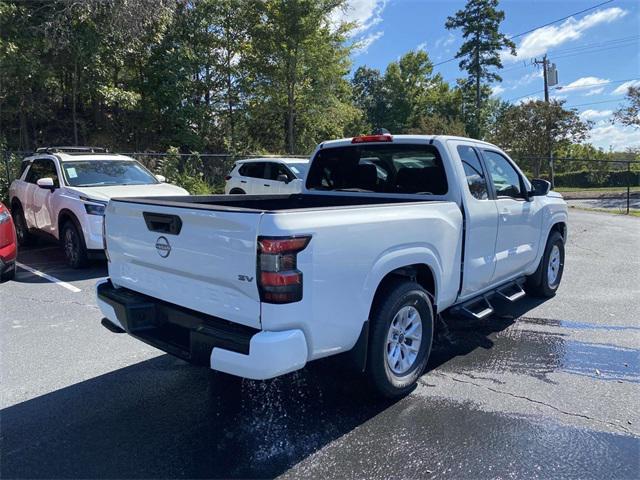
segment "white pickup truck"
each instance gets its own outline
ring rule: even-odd
[[[437,315],[448,310],[480,319],[492,314],[495,302],[514,302],[526,292],[541,296],[554,296],[562,277],[567,226],[567,207],[560,194],[549,191],[550,184],[541,179],[530,182],[508,156],[494,145],[471,139],[444,136],[370,135],[321,143],[313,154],[303,193],[294,195],[177,197],[112,199],[106,210],[105,233],[110,278],[97,284],[98,303],[104,316],[103,325],[115,332],[125,332],[173,355],[227,373],[251,379],[266,379],[302,368],[310,361],[348,351],[378,391],[387,396],[404,395],[421,375],[429,357]]]

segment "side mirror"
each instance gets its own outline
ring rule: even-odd
[[[548,194],[551,189],[551,185],[548,181],[541,179],[534,179],[531,181],[532,185],[532,189],[529,193],[529,196],[544,196]]]
[[[55,185],[53,179],[49,177],[45,177],[47,178],[42,178],[38,179],[36,183],[40,188],[47,189],[52,191],[55,189]]]
[[[159,182],[164,183],[167,181],[166,177],[158,174],[159,175],[155,175],[155,177]]]
[[[286,184],[288,184],[290,180],[289,179],[287,175],[283,174],[279,175],[278,174],[277,181],[282,182],[283,182]]]

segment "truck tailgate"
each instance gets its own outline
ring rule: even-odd
[[[109,259],[109,274],[114,284],[175,304],[227,320],[260,329],[260,300],[256,282],[257,234],[261,216],[259,212],[236,212],[205,210],[146,204],[117,200],[109,202],[105,217],[106,240]]]

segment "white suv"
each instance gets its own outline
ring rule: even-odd
[[[15,223],[18,242],[22,245],[30,244],[35,233],[42,233],[61,241],[70,267],[77,268],[85,265],[89,257],[99,257],[103,255],[103,218],[105,207],[112,197],[189,195],[187,191],[179,187],[165,183],[163,176],[155,176],[137,161],[127,156],[107,153],[104,149],[89,147],[52,147],[38,149],[35,154],[23,160],[20,177],[11,184],[9,195],[11,208]]]
[[[304,179],[309,163],[309,159],[291,158],[258,158],[254,159],[237,161],[229,175],[226,177],[225,194],[289,194],[301,192]]]

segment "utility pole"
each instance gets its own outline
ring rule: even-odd
[[[546,53],[542,58],[542,60],[535,59],[533,63],[537,65],[542,65],[544,85],[544,93],[545,103],[549,105],[549,84],[553,85],[557,85],[557,72],[555,68],[555,64],[550,65]],[[548,155],[548,159],[550,170],[550,176],[551,188],[554,189],[554,169],[553,154],[551,146],[551,137],[550,132],[549,119],[547,118],[546,126],[547,132]]]

